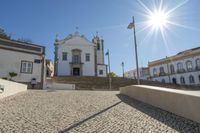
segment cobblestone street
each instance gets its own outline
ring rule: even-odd
[[[29,133],[37,133],[41,132],[44,133],[67,132],[74,133],[83,132],[87,133],[94,132],[106,132],[104,133],[113,132],[119,133],[121,132],[125,133],[133,132],[131,133],[158,132],[180,132],[185,133],[200,132],[200,124],[194,122],[159,109],[151,106],[118,94],[120,92],[114,91],[38,91],[33,91],[29,90],[28,92],[20,94],[14,97],[7,98],[0,101],[0,132],[5,133],[15,132],[20,133],[26,132]]]

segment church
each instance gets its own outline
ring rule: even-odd
[[[102,39],[97,35],[90,41],[83,35],[79,35],[81,34],[78,32],[74,32],[76,33],[70,34],[65,38],[62,40],[56,39],[54,43],[55,52],[54,50],[55,58],[54,68],[55,70],[55,76],[89,76],[106,77],[107,75],[107,65],[104,64],[104,40]]]

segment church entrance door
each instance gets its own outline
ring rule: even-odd
[[[73,68],[73,76],[80,76],[80,68]]]

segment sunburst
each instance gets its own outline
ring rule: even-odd
[[[176,26],[178,27],[190,29],[194,30],[195,28],[181,24],[177,23],[176,21],[171,19],[172,15],[173,17],[175,13],[177,9],[178,9],[187,3],[190,0],[186,0],[181,3],[180,3],[176,6],[168,10],[164,7],[163,0],[159,0],[159,4],[158,5],[154,5],[154,9],[151,9],[146,6],[141,0],[137,0],[143,9],[145,13],[143,14],[141,14],[147,18],[147,20],[140,23],[141,24],[145,24],[145,26],[141,29],[138,31],[141,32],[150,28],[152,29],[148,31],[153,33],[150,34],[160,32],[161,35],[165,44],[167,45],[166,40],[167,40],[166,37],[167,31],[170,30],[170,25]],[[151,35],[148,33],[147,32],[147,36]]]

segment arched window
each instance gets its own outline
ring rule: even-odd
[[[192,61],[188,61],[187,60],[186,65],[188,71],[192,71],[192,67],[193,69],[192,65]]]
[[[189,78],[189,82],[191,83],[195,83],[194,76],[190,75]]]
[[[183,76],[180,77],[180,82],[181,84],[185,84],[185,80]]]
[[[98,41],[97,46],[97,50],[100,50],[100,43]]]
[[[164,73],[164,67],[160,67],[160,73]]]
[[[199,69],[200,69],[200,61],[199,57],[196,61],[196,68]]]
[[[173,78],[172,80],[173,84],[176,84],[176,78]]]
[[[172,64],[171,63],[170,68],[171,73],[175,73],[174,65]]]
[[[178,63],[177,66],[178,72],[183,72],[183,64],[182,63]]]
[[[200,74],[199,76],[199,83],[200,81]]]
[[[155,67],[153,70],[153,75],[156,76],[157,76],[157,69]]]

